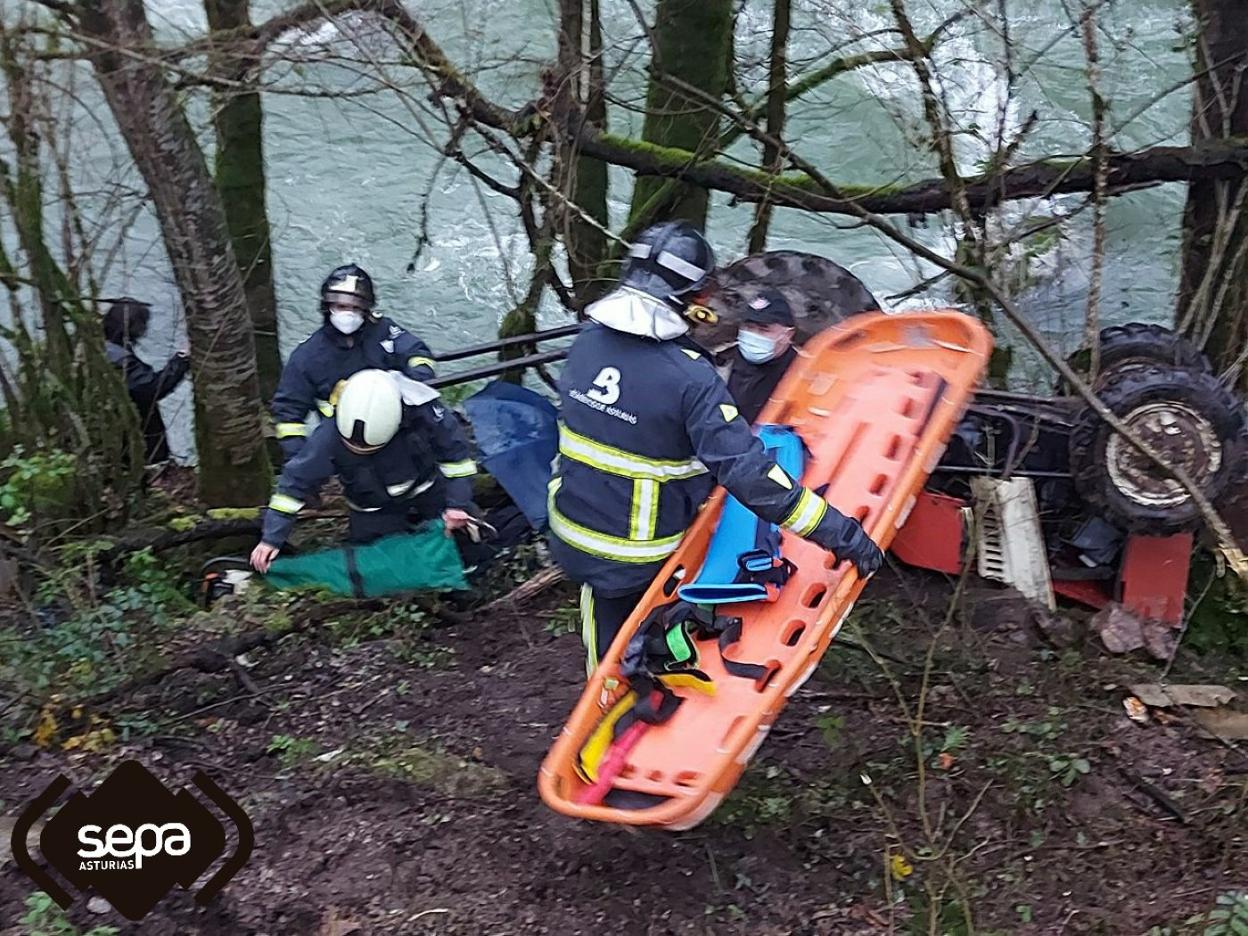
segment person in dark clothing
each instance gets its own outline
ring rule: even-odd
[[[147,332],[150,319],[150,305],[133,298],[126,297],[112,301],[103,318],[106,354],[110,362],[123,373],[129,395],[137,408],[145,445],[145,463],[153,464],[167,461],[170,457],[165,426],[157,403],[174,391],[186,375],[190,365],[190,351],[178,350],[158,372],[136,355],[133,347]]]
[[[298,454],[284,466],[264,518],[261,541],[250,556],[253,567],[264,573],[286,543],[300,510],[331,476],[338,476],[350,509],[349,540],[356,545],[409,529],[412,522],[441,516],[448,534],[474,523],[471,477],[477,472],[463,430],[455,416],[440,404],[437,391],[399,374],[371,369],[356,373],[345,382],[333,419],[318,425]]]
[[[309,436],[308,416],[315,408],[325,418],[331,417],[342,382],[365,368],[397,371],[417,381],[425,382],[434,376],[432,354],[428,346],[388,318],[375,313],[375,289],[369,274],[353,263],[333,269],[322,284],[319,303],[324,324],[292,351],[282,372],[272,404],[276,438],[287,462],[299,452]]]
[[[710,361],[688,337],[691,297],[705,284],[715,266],[712,249],[700,233],[685,222],[669,222],[644,230],[630,249],[618,288],[587,308],[589,323],[574,340],[560,378],[561,413],[559,463],[551,484],[549,511],[551,553],[570,579],[581,584],[581,610],[587,669],[592,671],[666,559],[673,553],[716,482],[760,516],[854,563],[865,577],[879,569],[883,554],[859,524],[787,475],[754,435]]]
[[[753,424],[798,353],[791,343],[795,332],[795,320],[788,302],[779,290],[767,286],[748,303],[739,329],[737,348],[732,358],[728,381],[728,389],[746,422]]]

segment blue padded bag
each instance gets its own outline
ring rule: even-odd
[[[780,555],[780,532],[777,526],[762,520],[734,497],[728,496],[725,501],[718,526],[711,539],[702,568],[696,581],[679,587],[678,594],[680,599],[697,604],[719,604],[766,600],[770,597],[765,578],[790,567]],[[804,470],[805,450],[801,439],[792,428],[765,424],[757,431],[764,447],[791,478],[800,479]],[[788,575],[781,574],[778,584]]]

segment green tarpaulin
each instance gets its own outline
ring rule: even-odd
[[[276,588],[319,587],[341,595],[360,597],[374,597],[412,590],[463,590],[467,588],[461,557],[453,539],[446,536],[441,521],[432,521],[413,532],[391,535],[362,546],[349,546],[298,556],[280,557],[274,561],[264,580]]]

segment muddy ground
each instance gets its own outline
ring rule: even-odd
[[[1126,684],[1157,679],[1161,669],[1147,660],[1106,656],[1076,621],[1037,626],[1038,617],[1008,592],[980,584],[961,593],[953,619],[942,625],[953,588],[939,575],[892,573],[874,582],[815,677],[796,695],[735,792],[709,821],[687,833],[634,832],[571,821],[548,811],[535,793],[536,768],[580,690],[582,664],[577,638],[568,631],[575,596],[564,587],[517,612],[448,627],[407,606],[343,615],[251,652],[216,673],[187,668],[101,707],[123,739],[97,752],[41,749],[26,739],[0,755],[0,815],[11,817],[60,771],[88,788],[121,759],[136,757],[172,785],[206,769],[243,804],[255,825],[256,851],[241,874],[206,908],[176,890],[139,926],[77,902],[69,917],[82,932],[103,924],[142,934],[557,934],[1148,933],[1199,932],[1182,921],[1212,909],[1219,894],[1248,887],[1248,752],[1205,737],[1184,712],[1133,724],[1123,713]],[[273,609],[230,598],[216,612],[192,619],[184,644],[265,624]],[[0,935],[28,932],[17,924],[34,885],[7,861],[0,871]],[[1213,663],[1182,656],[1172,679],[1228,683],[1248,697],[1248,684]],[[919,756],[910,728],[933,639]],[[281,614],[307,615],[310,599],[298,599]]]

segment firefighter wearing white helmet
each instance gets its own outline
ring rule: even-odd
[[[631,247],[617,289],[586,309],[590,321],[573,342],[560,378],[561,418],[558,469],[552,482],[549,510],[552,554],[571,580],[581,583],[582,634],[587,653],[587,668],[592,670],[668,556],[673,553],[714,484],[719,483],[756,514],[854,563],[864,576],[877,571],[883,555],[861,526],[785,473],[754,436],[709,360],[685,334],[700,310],[693,301],[716,267],[713,251],[701,233],[685,222],[666,222],[643,231]]]
[[[359,544],[410,528],[412,522],[441,516],[448,532],[467,526],[473,515],[471,477],[477,472],[463,430],[455,416],[442,405],[435,390],[391,371],[363,370],[346,380],[333,419],[318,426],[300,452],[284,466],[265,514],[261,541],[251,554],[252,566],[264,573],[285,544],[300,511],[331,476],[338,476],[350,509],[349,541]]]

